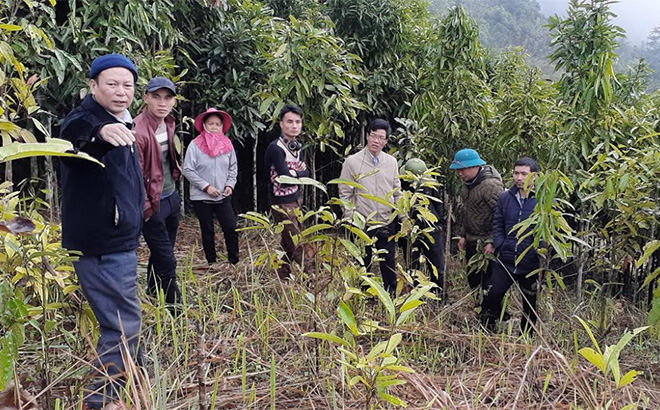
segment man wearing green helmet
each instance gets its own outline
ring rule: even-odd
[[[462,205],[458,215],[457,233],[460,237],[458,247],[460,251],[466,250],[466,260],[469,261],[476,253],[490,254],[494,252],[492,227],[493,215],[500,195],[504,190],[502,180],[500,175],[495,168],[485,162],[474,149],[467,148],[457,151],[449,168],[455,171],[464,184],[460,194]],[[491,273],[490,264],[487,268],[468,273],[468,283],[472,289],[485,286]]]

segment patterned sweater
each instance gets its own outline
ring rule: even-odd
[[[296,202],[300,196],[300,189],[298,184],[281,184],[275,180],[280,175],[292,177],[290,170],[295,171],[297,178],[304,177],[309,177],[310,173],[306,165],[301,151],[294,152],[290,152],[280,137],[269,144],[265,154],[265,165],[270,173],[269,183],[271,202],[273,205]]]

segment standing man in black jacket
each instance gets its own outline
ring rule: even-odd
[[[70,141],[75,147],[99,160],[105,167],[77,159],[62,160],[61,178],[62,184],[62,247],[80,252],[81,256],[74,264],[79,283],[99,324],[100,334],[96,349],[98,354],[92,384],[88,386],[84,399],[88,409],[116,408],[119,388],[123,383],[121,375],[125,370],[122,355],[122,332],[128,341],[129,355],[140,364],[142,360],[138,342],[141,320],[141,309],[137,294],[137,261],[136,250],[143,219],[144,193],[142,175],[134,136],[131,131],[133,121],[128,109],[133,99],[137,73],[133,62],[123,55],[111,54],[99,57],[92,62],[89,81],[90,93],[81,104],[66,116],[59,137]],[[102,379],[107,374],[112,380]]]
[[[295,262],[307,272],[312,267],[310,258],[305,258],[305,247],[295,242],[293,237],[301,232],[301,225],[296,215],[302,204],[301,191],[299,184],[287,184],[278,182],[276,177],[287,176],[296,178],[309,177],[310,174],[303,157],[302,146],[298,138],[302,130],[302,110],[294,105],[285,105],[281,110],[278,116],[281,133],[280,137],[270,143],[265,154],[265,165],[270,175],[269,181],[270,197],[273,217],[277,223],[287,221],[281,234],[281,244],[286,254],[286,261],[278,268],[277,273],[281,279],[291,279],[291,263]]]
[[[540,263],[537,251],[532,245],[534,238],[530,235],[520,242],[518,238],[524,236],[526,232],[514,231],[513,227],[530,216],[534,210],[536,203],[532,189],[538,170],[536,161],[528,157],[522,157],[515,163],[513,173],[514,184],[509,190],[502,193],[498,201],[495,213],[493,217],[493,233],[495,252],[498,260],[493,263],[493,271],[484,296],[481,316],[482,322],[489,329],[493,329],[496,321],[501,315],[503,297],[514,282],[518,284],[522,292],[523,306],[523,316],[520,323],[522,333],[527,332],[531,329],[530,322],[535,323],[537,318],[536,312],[538,273]],[[526,252],[520,261],[517,259]]]

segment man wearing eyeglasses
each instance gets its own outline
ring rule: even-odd
[[[344,215],[351,218],[355,212],[367,221],[370,234],[376,238],[375,246],[379,251],[383,251],[380,269],[385,289],[391,293],[395,293],[397,281],[395,270],[395,242],[389,238],[395,234],[395,224],[392,208],[362,195],[366,194],[382,198],[391,203],[395,204],[401,196],[401,187],[396,159],[383,151],[390,131],[390,124],[385,119],[376,119],[371,122],[367,129],[367,144],[365,148],[347,158],[342,167],[341,178],[356,182],[366,188],[362,190],[345,184],[339,184],[339,193],[340,199],[344,200]],[[368,272],[371,267],[372,247],[367,245],[365,263]]]

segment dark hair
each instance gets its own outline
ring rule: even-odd
[[[538,166],[537,162],[533,159],[529,157],[522,157],[516,161],[514,165],[514,169],[517,166],[525,166],[529,167],[531,172],[538,172]]]
[[[282,121],[284,117],[287,113],[292,112],[300,116],[301,118],[303,113],[301,108],[295,105],[290,104],[286,104],[280,111],[278,115],[278,121]]]
[[[390,134],[391,130],[390,124],[387,120],[378,118],[371,121],[367,128],[367,133],[371,133],[372,131],[379,130],[381,129],[386,131],[386,135],[388,136]]]

